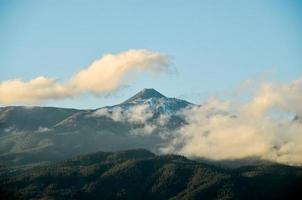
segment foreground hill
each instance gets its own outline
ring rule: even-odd
[[[112,153],[106,152],[100,152],[78,157],[56,164],[52,164],[30,168],[8,168],[2,165],[1,172],[1,190],[2,199],[302,199],[302,168],[274,164],[240,168],[231,170],[219,168],[206,164],[186,159],[185,157],[174,155],[157,156],[146,150],[138,149]]]

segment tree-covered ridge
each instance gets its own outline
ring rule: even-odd
[[[182,156],[172,155],[157,156],[150,152],[142,149],[115,152],[100,152],[77,157],[60,163],[34,167],[24,167],[12,168],[1,166],[1,194],[4,199],[96,199],[286,199],[294,199],[302,196],[300,189],[302,185],[302,168],[273,164],[243,167],[235,169],[225,169],[195,161],[190,160]]]

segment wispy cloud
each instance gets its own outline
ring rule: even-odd
[[[35,104],[52,99],[62,99],[77,96],[87,92],[97,94],[107,93],[116,90],[124,84],[129,84],[137,75],[144,72],[156,74],[164,71],[168,68],[169,62],[168,57],[160,53],[154,52],[149,50],[141,49],[136,50],[134,49],[114,55],[115,54],[107,54],[95,61],[85,69],[78,72],[68,80],[63,83],[59,83],[58,79],[41,76],[33,79],[29,81],[25,81],[17,79],[13,80],[7,80],[0,83],[0,104],[13,104],[17,103],[28,104]]]

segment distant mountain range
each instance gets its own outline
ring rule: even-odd
[[[181,114],[183,109],[199,106],[180,99],[166,97],[153,89],[144,89],[129,99],[117,105],[87,110],[46,107],[32,107],[12,106],[0,108],[0,199],[132,199],[232,199],[302,199],[302,168],[287,166],[259,160],[255,162],[249,158],[239,161],[216,161],[214,166],[208,163],[215,163],[204,160],[190,160],[180,155],[157,155],[159,149],[168,139],[165,133],[170,133],[187,123],[185,118]],[[300,117],[296,117],[294,121],[300,121]],[[243,164],[252,166],[239,167]]]
[[[194,105],[184,100],[166,97],[160,93],[153,89],[144,89],[122,103],[117,105],[104,107],[98,109],[84,110],[48,107],[34,107],[12,106],[0,108],[0,161],[15,164],[29,164],[39,162],[55,161],[69,158],[76,155],[98,151],[112,151],[133,148],[145,148],[155,152],[162,143],[164,139],[158,133],[174,129],[186,122],[182,118],[175,114],[182,109]]]
[[[253,199],[257,200],[268,199],[302,199],[302,168],[273,164],[244,167],[230,170],[190,160],[182,156],[170,155],[157,156],[147,150],[139,149],[115,152],[100,152],[76,157],[72,159],[57,163],[34,167],[21,167],[7,168],[5,165],[0,168],[0,199],[8,200],[13,199],[125,199],[133,200],[148,199],[165,200],[163,199],[180,200],[209,199]]]

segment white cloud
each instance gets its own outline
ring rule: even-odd
[[[152,118],[153,114],[153,113],[150,108],[149,105],[145,104],[143,105],[139,105],[132,108],[128,110],[128,111],[127,115],[128,121],[136,123],[147,123],[148,120]]]
[[[110,118],[115,121],[125,121],[126,117],[124,116],[123,111],[120,107],[115,107],[117,108],[108,109],[110,108],[103,108],[99,109],[93,113],[92,114],[91,116],[94,117],[99,117],[104,116]]]
[[[136,128],[132,130],[131,129],[131,134],[135,135],[139,135],[143,136],[150,135],[156,130],[157,126],[152,124],[143,124],[145,125],[141,128]]]
[[[0,103],[6,104],[13,103],[23,103],[34,104],[44,100],[51,99],[56,99],[65,98],[73,95],[73,91],[69,90],[65,85],[60,84],[54,79],[41,76],[26,82],[17,79],[15,80],[10,80],[0,83]]]
[[[128,109],[123,109],[119,107],[109,108],[102,108],[96,111],[91,115],[95,117],[104,116],[105,116],[110,118],[115,121],[121,121],[133,123],[141,123],[139,124],[147,123],[148,120],[152,118],[153,114],[149,106],[144,104],[145,105],[140,105],[134,106]]]
[[[247,103],[244,108],[246,112],[253,116],[260,116],[273,109],[278,109],[282,111],[287,112],[295,113],[301,116],[302,112],[302,104],[301,106],[302,98],[302,77],[298,78],[300,79],[295,80],[288,84],[284,84],[268,82],[262,83],[258,88],[250,102]]]
[[[0,103],[5,104],[13,104],[17,103],[32,104],[36,104],[51,99],[61,99],[76,96],[86,92],[89,92],[95,94],[99,94],[117,90],[122,84],[127,84],[134,79],[133,74],[138,75],[138,73],[146,72],[155,74],[166,70],[169,64],[169,60],[165,55],[147,50],[143,49],[139,49],[137,50],[130,50],[115,55],[111,54],[107,54],[95,61],[88,67],[77,73],[64,83],[60,83],[57,79],[40,76],[29,81],[25,81],[17,79],[4,81],[0,83]]]
[[[148,121],[153,117],[154,114],[147,103],[142,105],[137,105],[132,107],[128,109],[123,109],[119,107],[109,108],[102,108],[94,112],[91,116],[94,117],[99,117],[104,116],[110,118],[115,121],[120,122],[125,122],[135,124],[140,126],[135,128],[131,129],[131,134],[138,135],[149,135],[153,133],[158,127],[158,124],[153,123]]]
[[[51,129],[46,127],[42,127],[40,126],[36,131],[40,133],[43,133],[51,131]]]
[[[301,115],[302,89],[301,78],[289,84],[265,83],[259,85],[251,99],[245,102],[239,103],[236,101],[220,101],[216,99],[211,99],[201,107],[194,107],[183,111],[181,115],[185,117],[188,123],[174,133],[169,134],[174,137],[165,147],[160,150],[165,153],[177,153],[193,157],[201,157],[215,160],[234,159],[238,159],[250,157],[258,157],[264,159],[292,165],[302,165],[302,123],[293,121],[292,117],[296,115]]]

